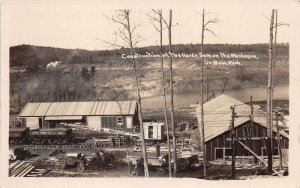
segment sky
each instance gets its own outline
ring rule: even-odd
[[[8,45],[13,46],[23,44],[27,44],[65,48],[77,48],[91,50],[97,50],[110,49],[111,47],[102,41],[114,41],[115,38],[113,34],[117,29],[117,25],[105,17],[114,14],[114,9],[109,10],[108,7],[94,1],[90,1],[90,3],[56,3],[36,1],[29,3],[21,3],[14,1],[4,3],[2,12],[5,17],[4,23],[7,28],[8,34]],[[209,33],[205,35],[204,43],[229,43],[240,44],[263,43],[268,43],[269,37],[269,18],[271,14],[271,9],[253,7],[245,8],[222,8],[222,6],[206,10],[209,13],[206,18],[216,18],[220,21],[207,27],[215,32],[218,38]],[[197,9],[192,7],[186,8],[175,7],[173,10],[173,21],[174,25],[172,33],[173,44],[179,44],[200,43],[201,37],[201,8]],[[132,9],[132,20],[141,26],[136,30],[144,40],[137,46],[157,45],[159,38],[159,34],[153,27],[149,18],[146,14],[151,14],[151,9]],[[290,42],[290,26],[281,26],[278,31],[278,42]],[[279,9],[278,17],[279,21],[288,22],[291,16],[289,11]],[[168,20],[168,9],[163,9],[165,19]],[[164,44],[167,44],[167,33],[165,29],[164,36]]]

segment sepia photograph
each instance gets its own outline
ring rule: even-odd
[[[295,154],[290,152],[291,143],[295,143],[290,135],[297,126],[290,119],[291,65],[290,56],[294,15],[286,8],[254,8],[228,8],[199,6],[192,8],[168,8],[108,7],[96,2],[84,3],[76,0],[74,4],[68,2],[16,1],[3,1],[1,11],[5,18],[5,48],[8,53],[7,71],[1,68],[1,74],[7,74],[6,100],[1,100],[1,105],[9,114],[4,128],[1,120],[1,134],[8,135],[6,141],[0,145],[6,145],[7,151],[1,151],[1,155],[5,155],[7,178],[37,179],[58,178],[152,178],[197,179],[207,181],[253,180],[258,179],[284,179],[290,176],[290,156]],[[1,76],[1,85],[5,82]]]

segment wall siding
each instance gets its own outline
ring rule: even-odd
[[[249,122],[244,123],[246,124],[241,125],[236,128],[236,134],[239,139],[243,139],[242,142],[246,144],[249,148],[259,155],[262,155],[261,151],[261,147],[265,147],[265,137],[267,137],[267,129],[264,127],[254,122],[251,131],[251,137],[249,138],[255,138],[259,140],[253,140],[249,139],[245,141],[246,138],[244,134],[244,126],[248,125],[251,123]],[[208,161],[212,161],[216,159],[215,152],[215,148],[231,148],[231,138],[230,131],[228,131],[206,142],[206,156]],[[248,155],[252,155],[238,143],[236,141],[236,155],[239,156]],[[289,140],[287,138],[283,137],[281,141],[281,147],[284,148],[288,148],[288,144]],[[274,148],[277,147],[277,140],[274,139],[273,144],[274,142]],[[274,137],[275,139],[276,133],[273,133],[274,135],[273,139]]]

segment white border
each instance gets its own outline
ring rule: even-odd
[[[276,8],[280,10],[285,10],[291,12],[291,17],[289,21],[291,34],[293,39],[290,43],[290,120],[290,145],[289,153],[290,162],[289,177],[247,180],[240,181],[236,180],[216,181],[211,181],[185,178],[179,179],[157,178],[146,179],[140,178],[8,178],[8,158],[7,154],[8,148],[8,126],[9,102],[8,98],[9,78],[9,66],[8,53],[9,48],[7,39],[9,32],[6,27],[7,22],[6,7],[7,3],[34,3],[30,0],[18,1],[10,0],[12,1],[2,1],[1,6],[1,94],[1,128],[0,132],[1,136],[0,177],[0,187],[62,187],[69,186],[73,188],[92,187],[129,187],[133,188],[150,187],[201,187],[205,186],[214,187],[240,187],[244,186],[251,187],[263,187],[267,186],[278,187],[300,187],[300,160],[298,156],[300,152],[299,122],[300,118],[299,109],[300,99],[297,93],[300,83],[300,75],[298,71],[300,64],[298,55],[300,51],[299,45],[300,45],[299,29],[300,23],[300,10],[299,12],[300,3],[295,0],[280,0],[268,1],[254,0],[250,1],[240,0],[241,1],[227,0],[223,1],[219,0],[207,0],[173,1],[169,0],[162,2],[155,0],[138,1],[130,0],[116,1],[118,0],[102,0],[96,1],[103,5],[103,9],[131,8],[134,9],[167,8],[182,9],[196,9],[194,7],[210,9],[236,9],[254,9],[258,7],[267,9]],[[52,0],[51,3],[58,3],[62,6],[69,6],[71,2],[67,0],[62,1]],[[72,3],[88,3],[91,1],[77,0]],[[51,1],[40,1],[39,2],[48,3]]]

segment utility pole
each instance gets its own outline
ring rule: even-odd
[[[276,120],[277,136],[277,144],[278,148],[279,164],[279,171],[283,170],[282,169],[282,160],[281,145],[281,136],[279,131],[280,131],[278,122],[279,118],[279,116],[278,112],[275,112]]]
[[[232,156],[232,169],[231,178],[235,178],[235,135],[234,120],[236,115],[235,110],[235,106],[230,106],[230,108],[232,112],[231,119],[232,117],[231,124],[231,140]]]
[[[274,39],[273,50],[272,67],[272,77],[271,81],[272,79],[271,86],[271,95],[272,99],[271,102],[272,118],[273,118],[273,99],[274,85],[275,71],[276,51],[277,35],[277,23],[278,25],[277,20],[278,22],[277,18],[278,12],[276,8],[275,11],[275,16],[274,14],[275,18],[274,29],[275,29],[274,34]],[[271,144],[272,154],[274,151],[273,134],[272,135],[271,133]],[[272,126],[273,124],[273,119],[272,120]]]
[[[274,16],[275,10],[273,9],[272,11],[270,25],[270,32],[269,51],[269,60],[268,77],[267,96],[267,134],[268,140],[267,144],[268,162],[268,173],[271,174],[272,174],[272,164],[273,166],[272,157],[272,126],[273,122],[272,113],[272,102],[273,98],[272,94],[273,72],[273,36],[274,20]]]
[[[275,31],[273,53],[273,58],[272,81],[272,88],[271,93],[272,91],[272,96],[273,98],[274,81],[275,71],[276,53],[277,36],[278,18],[278,10],[275,10]],[[277,138],[277,147],[279,159],[279,171],[283,170],[282,169],[282,161],[281,144],[281,139],[279,125],[278,123],[279,115],[277,111],[275,113],[276,120]],[[273,100],[271,104],[273,106]],[[272,142],[272,146],[273,148],[273,144]],[[271,108],[273,109],[273,107]]]
[[[208,75],[206,78],[206,101],[208,99],[209,95],[209,88]]]
[[[253,101],[252,96],[250,96],[250,100],[251,114],[251,121],[253,118],[253,111],[254,113],[253,105]]]
[[[21,72],[19,70],[18,75],[17,83],[18,91],[18,103],[19,111],[21,108],[21,93],[20,95],[21,91],[20,80],[20,76]]]
[[[249,137],[247,139],[249,138],[250,144],[250,149],[253,149],[253,143],[251,139],[252,134],[251,136],[251,130],[253,130],[253,119],[254,115],[253,100],[251,95],[250,97],[250,106],[251,110],[250,117],[250,130],[248,130],[249,132]]]
[[[202,55],[201,60],[201,97],[200,103],[201,111],[201,120],[199,129],[200,133],[201,141],[201,146],[203,154],[203,173],[204,179],[206,176],[206,153],[205,142],[204,125],[204,101],[203,97],[204,93],[203,91],[204,83],[204,75],[203,77],[204,71],[204,59]],[[201,42],[201,53],[203,54],[204,33],[205,25],[204,20],[205,22],[205,9],[203,9],[202,14],[202,25]]]
[[[173,145],[173,151],[174,169],[173,176],[176,177],[177,175],[177,161],[176,144],[175,130],[174,117],[174,107],[173,90],[173,78],[172,61],[172,57],[171,55],[169,59],[170,63],[170,74],[171,98],[170,102],[171,114],[171,125],[172,129]],[[169,40],[169,53],[172,53],[172,40],[171,42],[172,37],[171,33],[172,23],[172,11],[170,8],[169,13],[169,21],[168,30],[169,36],[168,34]]]

